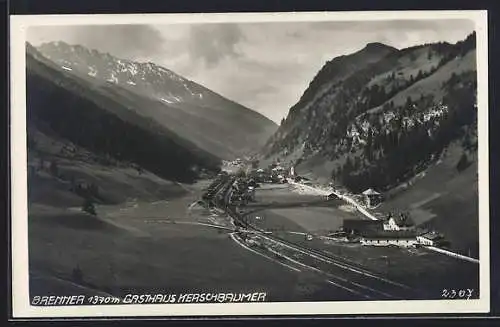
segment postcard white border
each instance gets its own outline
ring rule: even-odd
[[[489,313],[490,301],[489,210],[488,141],[488,111],[488,72],[487,11],[405,11],[373,12],[319,12],[295,13],[148,14],[78,15],[10,15],[11,101],[11,171],[12,217],[11,221],[12,243],[12,306],[14,318],[124,317],[139,316],[220,316],[274,315],[351,314],[355,315],[382,314]],[[30,306],[29,295],[27,205],[26,97],[25,54],[26,29],[30,26],[52,25],[163,24],[272,22],[349,21],[469,19],[475,22],[477,39],[478,128],[479,144],[478,155],[480,208],[479,213],[480,267],[480,300],[428,300],[337,302],[297,302],[277,303],[185,304],[119,305],[48,307]]]

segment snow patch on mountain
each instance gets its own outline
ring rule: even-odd
[[[173,104],[175,102],[164,98],[160,98],[160,101],[161,99],[164,103],[165,102],[169,104]]]
[[[40,51],[50,59],[60,65],[66,70],[74,70],[92,77],[101,78],[109,82],[117,84],[127,86],[140,84],[149,95],[157,98],[162,97],[171,102],[180,102],[188,98],[199,100],[204,96],[193,89],[190,81],[164,67],[159,66],[152,62],[140,63],[124,59],[117,58],[107,53],[101,53],[95,50],[90,51],[84,47],[76,45],[70,45],[63,42],[54,42],[43,45],[39,47]]]
[[[137,75],[138,71],[137,66],[135,63],[129,63],[128,66],[128,70],[132,76],[133,76]]]
[[[118,79],[113,72],[112,74],[111,72],[111,76],[109,80],[112,82],[117,83],[118,83]]]
[[[183,100],[183,99],[177,96],[170,94],[168,95],[159,97],[160,100],[162,101],[170,104],[182,102]]]
[[[90,66],[91,67],[88,67],[89,70],[88,75],[95,77],[97,74],[97,72],[95,68]]]

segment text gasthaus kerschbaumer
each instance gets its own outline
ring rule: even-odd
[[[264,292],[254,292],[252,293],[192,293],[170,294],[128,294],[121,298],[110,296],[87,296],[83,295],[61,296],[35,296],[32,298],[31,305],[36,306],[53,306],[76,305],[124,304],[162,304],[185,303],[222,303],[255,302],[265,302],[267,294]]]

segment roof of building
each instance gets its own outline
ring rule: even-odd
[[[366,239],[386,239],[390,240],[399,239],[414,239],[416,238],[416,234],[412,232],[406,231],[388,231],[382,230],[380,231],[370,232],[366,232],[362,233],[362,237]]]
[[[438,233],[434,232],[428,232],[421,235],[419,236],[426,238],[430,240],[434,240],[441,239],[443,236]]]
[[[382,194],[378,192],[371,188],[370,188],[366,190],[361,194],[366,195],[378,195]]]
[[[391,215],[389,219],[392,218],[397,225],[401,227],[409,227],[414,225],[414,224],[410,216],[405,214],[398,214],[396,215]]]
[[[361,231],[378,230],[383,229],[383,222],[378,220],[372,220],[352,219],[347,219],[343,221],[343,227],[344,229],[353,230],[361,232]]]

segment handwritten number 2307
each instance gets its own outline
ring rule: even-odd
[[[474,290],[472,289],[461,289],[457,290],[453,289],[443,289],[441,294],[442,298],[451,299],[469,299],[472,297]]]

